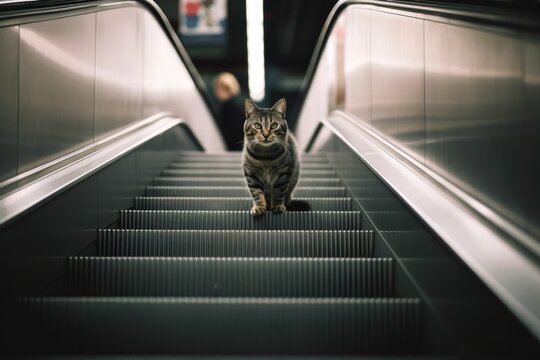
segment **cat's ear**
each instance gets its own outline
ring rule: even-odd
[[[271,110],[274,111],[281,113],[283,116],[284,117],[285,117],[286,111],[286,100],[283,98],[281,98],[275,103]]]
[[[246,118],[250,116],[253,113],[259,110],[259,109],[255,103],[250,99],[245,99],[244,103],[244,107],[245,113]]]

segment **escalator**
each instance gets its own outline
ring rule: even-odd
[[[250,216],[252,201],[243,176],[241,153],[225,151],[213,117],[209,93],[161,10],[152,1],[60,1],[44,2],[23,1],[0,5],[0,52],[5,62],[0,68],[0,103],[8,121],[0,122],[0,166],[0,317],[3,326],[0,355],[9,357],[64,356],[69,358],[142,356],[277,357],[351,357],[366,359],[540,359],[540,268],[536,250],[534,206],[537,173],[527,160],[538,142],[530,118],[509,132],[502,118],[493,129],[477,120],[478,112],[494,102],[504,110],[508,104],[498,95],[515,83],[503,60],[484,72],[474,68],[480,61],[442,56],[440,43],[471,45],[469,52],[488,59],[510,47],[523,50],[523,108],[534,110],[540,40],[520,34],[540,33],[537,22],[531,16],[472,6],[350,0],[338,2],[325,25],[300,96],[302,105],[292,119],[301,154],[300,180],[293,196],[308,202],[312,210]],[[486,173],[506,174],[505,162],[482,157],[492,149],[507,149],[517,138],[522,144],[520,160],[512,164],[529,186],[514,186],[513,177],[486,177],[473,166],[479,161]],[[513,202],[500,204],[504,191],[512,191]],[[523,199],[533,211],[523,213]]]
[[[447,331],[434,321],[432,310],[412,286],[395,257],[401,248],[419,249],[439,259],[432,264],[432,274],[438,274],[440,265],[445,263],[445,250],[436,246],[410,214],[366,166],[341,169],[335,153],[303,155],[296,197],[310,202],[311,211],[253,217],[248,213],[252,201],[244,183],[240,153],[205,154],[200,151],[174,152],[171,163],[147,186],[145,195],[133,198],[134,207],[120,212],[119,221],[107,228],[97,230],[97,241],[82,252],[65,260],[62,283],[39,296],[21,296],[7,306],[12,331],[8,338],[8,353],[22,355],[135,355],[280,356],[372,356],[377,359],[443,359],[466,358]],[[526,353],[533,353],[535,344],[514,322],[497,318],[491,330],[485,328],[490,322],[469,324],[473,331],[484,330],[488,339],[506,325]],[[500,309],[475,289],[478,314]],[[494,351],[502,351],[501,359],[509,357],[506,345],[501,350],[495,345],[480,352],[496,358]],[[369,193],[376,207],[365,200],[362,205],[353,197],[358,190]],[[459,282],[471,282],[447,264],[442,268]],[[471,296],[464,287],[459,294],[461,298]]]
[[[347,193],[338,175],[323,155],[305,155],[302,163],[301,178],[296,194],[311,204],[313,211],[288,213],[254,218],[249,213],[251,201],[243,180],[240,155],[236,153],[213,155],[186,152],[178,154],[178,158],[147,189],[146,196],[135,198],[135,209],[122,211],[118,228],[99,230],[95,255],[70,257],[66,264],[67,289],[54,297],[29,297],[18,300],[21,310],[42,328],[39,334],[50,334],[51,340],[62,339],[61,345],[82,353],[99,354],[309,355],[324,354],[414,354],[418,352],[422,329],[422,305],[418,298],[397,297],[394,292],[393,258],[376,256],[373,230],[362,230],[362,214]]]

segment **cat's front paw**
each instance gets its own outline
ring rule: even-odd
[[[263,215],[266,211],[266,207],[262,206],[254,205],[251,209],[250,211],[251,215],[255,216],[259,216]]]
[[[278,214],[284,213],[286,210],[286,209],[285,205],[281,204],[282,205],[276,205],[272,206],[272,209],[273,213]]]

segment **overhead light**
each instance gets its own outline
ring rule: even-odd
[[[248,63],[248,77],[249,95],[253,100],[258,101],[263,100],[265,96],[265,74],[264,51],[264,34],[263,11],[263,0],[246,0],[246,19]]]

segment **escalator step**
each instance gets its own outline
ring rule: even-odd
[[[241,162],[200,162],[202,163],[194,162],[172,162],[169,166],[169,168],[186,169],[243,169]],[[300,165],[301,170],[304,169],[314,169],[329,170],[333,169],[329,163],[325,162],[307,162]]]
[[[239,230],[361,230],[361,212],[355,211],[320,211],[298,212],[287,212],[278,215],[270,213],[259,217],[252,217],[248,211],[170,211],[148,210],[122,210],[120,214],[120,228],[147,229],[179,229],[224,230],[234,229]]]
[[[31,319],[29,324],[22,324],[22,328],[41,328],[43,337],[55,339],[48,344],[55,344],[65,352],[69,349],[78,353],[95,354],[189,354],[220,355],[374,354],[386,355],[397,354],[406,355],[418,351],[421,317],[421,306],[419,299],[318,299],[192,298],[42,297],[38,298],[23,298],[19,300],[19,318]]]
[[[458,358],[442,356],[392,356],[394,355],[384,356],[377,355],[369,356],[356,357],[355,355],[354,360],[456,360]],[[244,355],[234,357],[235,360],[308,360],[312,360],[314,356],[293,356],[295,357],[273,356]],[[196,359],[192,356],[186,355],[178,355],[173,358],[179,360],[231,360],[231,356],[197,356]],[[98,356],[92,356],[92,359],[103,360],[120,360],[117,356],[96,355]],[[336,360],[336,356],[325,355],[327,356],[316,356],[317,360]],[[62,356],[62,360],[81,360],[81,357],[75,356]],[[138,356],[122,356],[121,360],[140,359],[142,358]],[[148,358],[144,357],[143,359],[157,359],[168,360],[172,357],[158,357],[153,356]],[[46,357],[42,360],[56,359]],[[345,358],[344,360],[350,360]]]
[[[244,178],[236,177],[229,178],[185,177],[158,177],[154,179],[154,186],[246,186],[246,181]],[[340,186],[341,182],[339,178],[300,178],[297,186]]]
[[[253,204],[253,200],[248,197],[137,197],[135,200],[135,209],[144,210],[250,210]],[[297,199],[307,201],[310,205],[311,210],[316,211],[326,210],[337,211],[341,211],[352,210],[352,200],[349,198],[301,198]]]
[[[242,169],[165,169],[162,174],[168,177],[185,177],[183,176],[192,177],[228,177],[245,178]],[[300,175],[302,177],[334,178],[336,178],[338,174],[333,170],[325,170],[307,169],[305,170],[301,170]]]
[[[181,157],[173,159],[172,162],[179,163],[198,163],[202,164],[207,163],[218,163],[241,164],[243,161],[242,157],[212,157]],[[330,163],[327,158],[323,157],[309,157],[300,159],[299,163],[302,165],[307,164],[321,163],[328,164]]]
[[[295,231],[288,230],[278,231],[205,230],[143,230],[106,229],[98,231],[98,254],[104,256],[175,256],[258,257],[368,257],[373,256],[374,236],[372,231]]]
[[[74,295],[95,296],[173,296],[196,297],[379,297],[391,296],[393,287],[392,266],[392,259],[386,258],[260,258],[230,258],[170,257],[70,257],[68,267],[69,285]]]
[[[247,186],[186,186],[182,187],[178,186],[147,186],[146,196],[186,197],[249,197],[250,193]],[[293,193],[295,197],[347,197],[346,187],[314,187],[297,187]]]
[[[227,161],[242,161],[242,152],[236,153],[220,154],[192,153],[188,153],[180,154],[176,157],[176,161],[197,161],[201,162],[206,161],[206,162]],[[328,161],[328,159],[325,155],[311,154],[302,154],[301,158],[301,162],[319,162]]]

